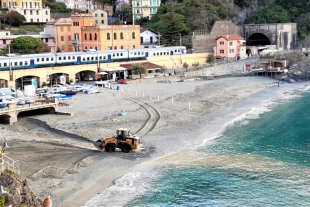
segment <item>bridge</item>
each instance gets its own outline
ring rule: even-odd
[[[19,113],[23,112],[32,111],[36,110],[45,109],[50,113],[57,113],[59,105],[59,101],[58,99],[54,99],[50,101],[46,101],[45,99],[36,99],[36,101],[35,102],[31,104],[27,104],[20,106],[19,107],[16,103],[12,103],[8,104],[8,108],[2,109],[0,112],[0,119],[4,122],[10,124],[16,122],[17,122],[17,118],[19,114]]]

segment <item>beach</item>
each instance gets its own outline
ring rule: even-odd
[[[170,82],[151,82],[120,85],[119,90],[104,88],[97,94],[79,94],[68,100],[61,101],[71,105],[60,107],[60,111],[71,113],[73,115],[59,115],[53,114],[19,117],[18,122],[12,125],[1,125],[0,129],[2,136],[9,144],[9,157],[19,162],[20,174],[25,178],[29,180],[29,184],[41,199],[50,195],[55,206],[83,206],[87,201],[114,184],[114,181],[144,164],[197,146],[217,135],[228,121],[232,120],[251,108],[255,104],[264,99],[264,90],[267,96],[273,93],[279,95],[287,91],[295,90],[301,83],[291,84],[284,84],[279,87],[273,78],[265,77],[244,76],[246,77],[232,77],[209,80],[193,79],[180,82],[174,80]],[[128,153],[124,153],[119,150],[113,153],[99,151],[93,146],[92,142],[104,137],[111,136],[119,128],[128,128],[131,132],[141,137],[143,145],[141,149]],[[260,92],[262,95],[261,99],[251,99],[251,96]],[[243,102],[243,108],[236,107],[237,102]],[[130,111],[122,117],[120,114],[124,110]],[[145,125],[141,131],[134,133]]]

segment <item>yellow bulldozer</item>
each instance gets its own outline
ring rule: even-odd
[[[111,136],[113,137],[102,138],[94,142],[94,146],[99,150],[104,150],[104,149],[108,152],[114,152],[116,148],[120,148],[123,152],[127,153],[133,150],[137,149],[142,146],[141,142],[139,137],[132,135],[130,135],[130,131],[128,129],[124,128],[119,128],[121,129],[116,130],[116,135]]]

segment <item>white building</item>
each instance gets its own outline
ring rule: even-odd
[[[156,45],[158,43],[158,39],[157,38],[159,37],[159,33],[158,35],[157,33],[145,28],[141,28],[140,31],[140,40],[141,48],[146,46],[149,45]]]
[[[26,22],[49,22],[50,20],[50,9],[47,7],[43,7],[42,4],[42,0],[17,0],[13,1],[9,0],[2,0],[1,3],[2,8],[6,8],[10,11],[16,11],[22,15],[26,18]]]

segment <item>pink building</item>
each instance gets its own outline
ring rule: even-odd
[[[237,59],[247,58],[246,49],[245,39],[238,35],[222,35],[216,39],[216,46],[214,50],[214,51],[216,58],[221,59],[219,58]]]
[[[18,37],[25,36],[30,36],[34,38],[38,38],[40,39],[48,45],[51,49],[50,53],[56,53],[57,47],[56,49],[56,44],[54,39],[55,38],[48,34],[40,34],[38,35],[12,35],[0,36],[0,49],[3,48],[8,48],[6,47],[10,44],[13,39]]]

